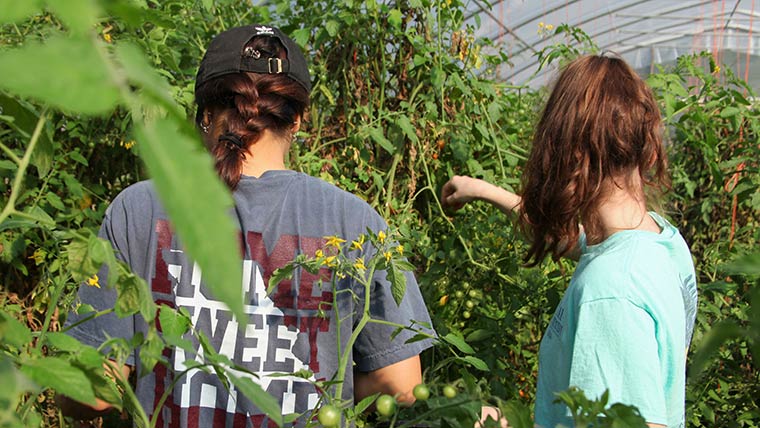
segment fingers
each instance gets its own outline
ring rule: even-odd
[[[467,180],[466,182],[467,177],[459,176],[453,176],[449,181],[444,184],[441,191],[441,203],[445,210],[455,211],[461,209],[468,202],[473,199],[467,195]]]
[[[481,411],[481,417],[480,421],[476,423],[476,428],[481,428],[486,426],[486,422],[489,418],[492,420],[489,426],[498,426],[502,428],[509,428],[508,422],[499,409],[495,407],[489,406],[482,406]]]
[[[441,203],[444,209],[454,211],[461,209],[464,205],[464,203],[460,202],[457,197],[457,191],[456,187],[451,180],[446,183],[442,189],[441,196]]]

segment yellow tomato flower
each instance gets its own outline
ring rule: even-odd
[[[358,258],[353,265],[355,268],[361,272],[364,272],[366,269],[366,267],[363,259],[362,258]]]
[[[100,288],[99,279],[96,273],[92,277],[88,278],[87,283],[88,285],[93,287]]]
[[[553,30],[554,27],[553,24],[547,24],[545,27],[546,29],[550,31]]]
[[[397,251],[399,255],[403,256],[404,252],[404,248],[403,245],[398,245],[400,246],[396,247],[396,251]]]
[[[340,238],[336,236],[327,236],[323,238],[327,240],[326,244],[327,246],[331,246],[337,248],[339,248],[341,243],[347,242],[345,240]]]
[[[377,237],[379,241],[381,244],[385,242],[386,236],[385,232],[381,230],[381,231],[378,232]]]
[[[322,250],[321,249],[317,249],[315,253],[315,258],[320,258],[324,257],[324,254]]]
[[[336,256],[329,256],[325,258],[325,264],[330,267],[333,267],[337,265],[336,258]]]
[[[107,43],[111,43],[112,42],[112,38],[110,34],[109,33],[105,33],[104,35],[103,33],[103,38]]]
[[[32,255],[27,258],[32,259],[34,260],[36,265],[39,265],[44,262],[45,257],[46,253],[43,249],[40,248],[36,249]]]
[[[386,262],[390,262],[390,261],[392,257],[392,253],[389,251],[387,251],[383,253],[383,254],[386,260]]]
[[[361,235],[357,240],[352,241],[352,244],[351,249],[353,250],[357,250],[361,251],[363,245],[365,241],[365,235]]]
[[[132,140],[125,142],[123,141],[124,140],[120,141],[120,146],[124,147],[126,150],[130,150],[136,143],[136,141]]]

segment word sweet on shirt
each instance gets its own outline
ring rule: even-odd
[[[197,264],[191,264],[180,248],[167,222],[159,220],[156,225],[158,240],[155,262],[155,273],[150,283],[156,303],[187,309],[195,329],[205,332],[216,351],[259,376],[253,379],[282,403],[282,414],[307,411],[317,404],[318,394],[311,382],[315,380],[281,374],[309,370],[314,373],[320,373],[317,336],[328,332],[330,307],[333,300],[328,271],[324,269],[317,274],[301,271],[291,279],[284,279],[270,297],[265,292],[273,271],[291,261],[300,252],[310,255],[324,246],[324,239],[282,235],[268,248],[260,232],[248,232],[245,237],[243,252],[249,255],[243,262],[242,296],[247,323],[242,330],[225,304],[213,298],[201,280],[202,274]],[[204,409],[212,409],[216,412],[249,419],[257,426],[261,424],[261,412],[233,388],[226,390],[215,375],[192,368],[176,385],[169,406],[178,409],[164,409],[168,419],[174,419],[175,410],[187,409],[191,417]],[[175,372],[186,370],[185,360],[203,361],[203,348],[195,340],[196,354],[190,355],[178,348],[171,357]],[[160,380],[166,375],[165,370],[156,374],[156,397],[160,397],[168,383]],[[235,372],[235,376],[251,376],[243,372]]]

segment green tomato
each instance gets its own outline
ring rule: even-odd
[[[456,388],[450,385],[445,385],[442,391],[444,396],[448,398],[454,398],[457,394]]]
[[[395,398],[387,394],[384,394],[377,398],[376,405],[377,411],[380,415],[385,416],[390,416],[395,412],[396,404]]]
[[[155,41],[159,41],[163,40],[165,34],[163,29],[159,27],[156,27],[149,32],[149,37]]]
[[[339,425],[341,417],[340,412],[335,406],[327,404],[321,407],[318,413],[318,419],[321,424],[326,427],[336,427]]]
[[[472,300],[468,300],[465,302],[465,306],[469,309],[472,309],[475,305],[475,304]]]
[[[457,290],[455,293],[455,297],[458,299],[460,299],[464,297],[464,292],[460,290]]]
[[[413,389],[413,394],[414,396],[417,400],[424,401],[428,399],[430,395],[430,390],[428,386],[424,384],[417,384]]]
[[[478,298],[479,294],[477,290],[473,289],[468,292],[470,298]]]
[[[469,311],[465,310],[466,311],[463,311],[462,315],[464,319],[469,319],[471,317],[471,313]]]

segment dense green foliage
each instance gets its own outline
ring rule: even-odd
[[[314,86],[311,112],[290,160],[291,167],[325,179],[364,198],[398,229],[428,305],[442,344],[423,356],[430,398],[381,421],[422,420],[433,426],[467,426],[484,402],[500,406],[515,427],[528,427],[535,384],[539,340],[569,280],[573,264],[548,262],[532,270],[520,266],[525,244],[510,220],[489,206],[474,204],[453,217],[442,211],[438,189],[452,174],[468,174],[515,190],[544,92],[487,80],[494,68],[508,66],[508,58],[473,37],[460,0],[352,1],[275,1],[252,7],[248,1],[144,0],[0,1],[0,150],[0,206],[0,384],[0,426],[67,426],[52,400],[54,389],[90,403],[96,395],[122,405],[112,384],[103,379],[102,356],[59,333],[79,283],[115,284],[122,294],[116,311],[154,317],[157,310],[143,298],[144,283],[121,266],[108,278],[92,277],[102,262],[118,266],[109,247],[93,236],[110,200],[130,183],[154,177],[180,235],[220,297],[234,302],[239,266],[211,268],[223,253],[234,252],[234,239],[223,213],[230,200],[216,178],[191,126],[193,78],[205,46],[213,35],[238,23],[271,22],[293,36],[309,53]],[[760,262],[759,119],[752,89],[704,56],[683,57],[676,68],[649,76],[662,107],[667,126],[673,185],[663,207],[693,247],[701,295],[687,390],[687,422],[694,427],[760,427]],[[163,346],[184,346],[178,338],[190,328],[185,314],[162,310],[157,314],[166,333],[115,344],[117,358],[141,344],[144,358],[156,364]],[[589,401],[575,390],[561,396],[583,422],[607,426],[611,420],[638,422],[632,409],[612,406],[596,419],[606,400]],[[547,67],[594,45],[578,30],[559,25],[549,36],[558,43],[541,54]],[[137,422],[145,418],[130,400],[128,383],[120,383],[128,391],[124,406]],[[230,364],[208,351],[208,369],[222,370]],[[354,417],[372,403],[362,402],[353,410],[340,403],[345,416]],[[267,404],[253,383],[237,388]]]

